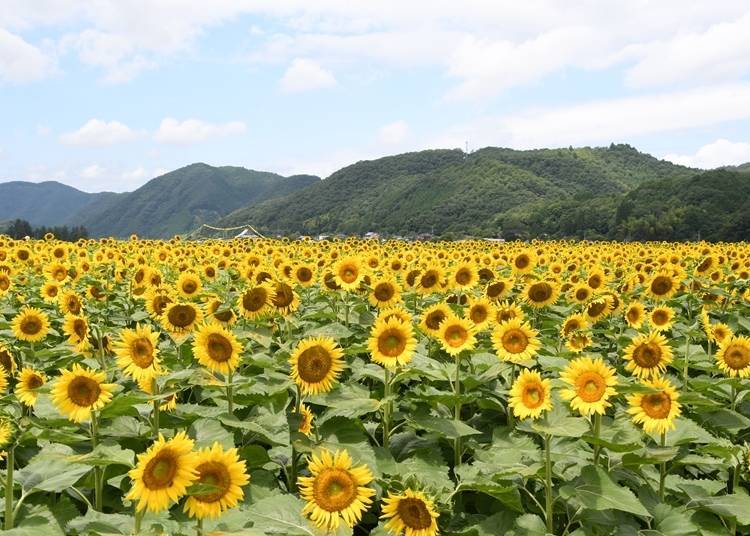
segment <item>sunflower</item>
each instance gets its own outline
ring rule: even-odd
[[[612,313],[614,305],[612,295],[603,294],[598,297],[586,305],[584,312],[585,317],[590,325],[592,326]]]
[[[249,482],[249,478],[244,461],[240,460],[237,450],[233,447],[225,451],[218,442],[214,442],[211,448],[205,448],[197,452],[196,471],[198,475],[195,483],[208,487],[206,491],[192,494],[185,500],[184,511],[191,517],[200,519],[219,517],[225,510],[235,507],[244,497],[243,487]]]
[[[8,375],[7,371],[3,368],[1,368],[0,371],[0,393],[4,393],[4,392],[8,386]]]
[[[332,453],[324,449],[319,456],[313,454],[309,460],[308,466],[311,476],[299,477],[300,497],[307,502],[302,511],[317,527],[334,532],[339,526],[342,519],[347,526],[352,527],[358,523],[364,512],[372,502],[375,490],[367,485],[374,479],[370,469],[365,464],[354,467],[352,459],[345,449]]]
[[[137,381],[151,382],[158,374],[160,369],[160,365],[158,345],[159,333],[153,331],[149,325],[139,325],[134,329],[122,329],[119,338],[115,343],[114,347],[118,365],[126,375],[132,376]]]
[[[24,306],[14,318],[11,323],[14,336],[18,339],[29,342],[36,342],[42,340],[46,337],[49,330],[49,321],[47,315],[39,309],[27,306]]]
[[[750,338],[743,336],[730,336],[722,341],[715,356],[719,369],[731,377],[736,377],[745,378],[750,376]]]
[[[212,297],[208,303],[207,312],[207,316],[214,321],[227,326],[232,325],[236,322],[237,317],[229,304],[225,304],[220,298]]]
[[[537,281],[528,283],[523,292],[523,299],[531,306],[535,308],[540,308],[553,303],[557,300],[559,293],[559,289],[556,283],[549,281]]]
[[[552,409],[551,391],[550,380],[546,379],[542,379],[539,373],[535,371],[523,370],[514,382],[510,391],[510,397],[508,404],[513,410],[515,416],[521,419],[531,418],[536,419],[540,417],[543,411]]]
[[[660,375],[665,371],[666,367],[672,360],[672,349],[668,344],[666,338],[661,334],[655,332],[648,335],[642,335],[636,336],[625,350],[624,358],[627,362],[625,369],[630,371],[636,376],[642,379],[646,379]]]
[[[443,350],[452,356],[458,356],[462,351],[475,349],[476,343],[476,337],[477,329],[470,320],[461,318],[451,314],[440,324],[440,328],[438,336]]]
[[[580,283],[575,286],[569,291],[569,296],[570,300],[574,302],[579,304],[583,304],[590,300],[593,294],[592,288],[588,284]]]
[[[104,384],[106,377],[104,372],[96,372],[74,363],[71,370],[61,370],[61,376],[57,379],[51,393],[52,399],[58,410],[70,420],[76,422],[81,422],[90,418],[91,412],[101,409],[112,399],[112,392],[117,384]]]
[[[10,276],[5,270],[0,270],[0,296],[4,295],[11,289],[12,285],[12,281]],[[44,295],[42,290],[43,297]]]
[[[24,367],[18,377],[18,382],[15,389],[16,397],[23,404],[27,406],[33,407],[39,395],[38,389],[47,382],[47,377],[42,371],[36,370],[30,367]]]
[[[391,307],[397,304],[401,301],[401,287],[393,278],[381,278],[372,283],[372,290],[369,295],[369,300],[370,304],[379,308]]]
[[[315,266],[311,264],[300,264],[295,266],[292,273],[293,279],[295,281],[300,285],[304,287],[311,287],[315,283],[317,270]]]
[[[592,341],[591,337],[588,332],[582,331],[577,331],[572,333],[567,337],[565,347],[570,351],[574,353],[580,353],[586,348],[591,345]]]
[[[512,291],[513,285],[513,281],[506,279],[497,279],[490,282],[485,290],[485,295],[490,299],[497,302],[504,298]]]
[[[72,291],[67,291],[58,297],[58,303],[61,310],[64,314],[80,315],[83,309],[83,304],[81,299],[76,292],[71,290]]]
[[[672,274],[664,270],[660,270],[650,280],[646,288],[647,294],[652,298],[656,300],[665,300],[670,298],[678,291],[678,283],[674,278]]]
[[[653,330],[660,332],[669,330],[672,326],[675,313],[671,307],[665,306],[654,307],[649,316],[649,321]]]
[[[495,306],[490,300],[484,297],[472,298],[468,301],[468,308],[465,314],[468,319],[476,326],[477,330],[482,330],[495,322]]]
[[[422,492],[408,488],[401,494],[390,493],[383,500],[381,520],[385,521],[385,528],[392,534],[410,536],[436,536],[438,532],[437,521],[439,515],[436,511],[433,502]]]
[[[403,323],[394,317],[386,321],[379,321],[373,327],[368,342],[368,347],[373,361],[385,367],[392,369],[398,366],[407,364],[412,359],[416,345],[416,340],[410,323]]]
[[[533,271],[537,263],[538,258],[535,252],[530,250],[526,250],[519,253],[512,259],[511,264],[514,273],[519,274],[525,274]]]
[[[664,433],[675,428],[675,420],[681,413],[681,407],[678,401],[679,394],[667,378],[654,378],[653,380],[644,382],[645,386],[653,390],[652,392],[635,394],[628,397],[628,413],[632,415],[632,420],[637,424],[642,424],[644,430],[648,433]]]
[[[434,293],[439,289],[444,279],[443,271],[439,267],[435,266],[427,269],[419,274],[415,282],[415,289],[418,294],[427,295]]]
[[[12,421],[5,417],[0,417],[0,448],[5,447],[11,443],[15,431],[15,427],[12,422]],[[5,456],[0,456],[1,458]]]
[[[586,417],[594,413],[603,414],[611,404],[608,399],[616,394],[615,386],[618,384],[614,369],[606,365],[601,358],[582,357],[574,360],[560,374],[561,379],[571,387],[560,390],[561,398],[570,401],[571,408]]]
[[[274,286],[274,295],[271,301],[277,312],[283,316],[291,313],[297,310],[300,304],[299,296],[290,285],[281,281],[277,281]]]
[[[439,333],[440,325],[452,312],[447,304],[443,303],[437,303],[426,308],[423,312],[420,324],[420,328],[426,333],[434,336]]]
[[[564,320],[560,329],[560,333],[562,337],[567,337],[573,333],[584,329],[588,327],[588,321],[585,315],[581,314],[575,314],[569,316]]]
[[[334,340],[329,337],[312,337],[301,340],[290,357],[291,376],[303,394],[308,395],[313,395],[330,391],[343,368],[343,350],[337,346]]]
[[[138,454],[138,464],[128,473],[134,484],[126,496],[128,500],[138,501],[136,507],[138,511],[147,510],[151,512],[159,512],[168,508],[171,501],[177,501],[186,493],[187,489],[198,477],[197,467],[198,463],[198,456],[192,451],[194,442],[188,438],[185,432],[179,432],[175,437],[168,441],[160,434],[158,440],[144,453]]]
[[[645,309],[642,303],[638,302],[631,302],[628,306],[625,313],[625,320],[629,326],[635,329],[639,329],[641,326],[645,318]]]
[[[468,289],[474,286],[479,281],[479,277],[476,268],[473,263],[469,263],[465,262],[455,267],[451,274],[450,283],[453,288]]]
[[[172,411],[176,409],[177,405],[177,398],[175,393],[173,393],[163,400],[159,407],[161,411]],[[148,394],[153,394],[152,392]]]
[[[538,333],[527,323],[517,318],[513,318],[496,326],[492,334],[492,340],[493,346],[498,356],[501,360],[517,363],[532,359],[541,346],[540,342],[537,337]]]
[[[239,296],[238,305],[241,315],[246,318],[251,320],[265,316],[270,312],[275,293],[272,286],[267,283],[262,283],[246,290]]]
[[[199,294],[202,289],[202,283],[200,277],[194,273],[190,272],[182,272],[178,278],[175,286],[180,295],[186,298],[190,298]]]
[[[169,290],[164,288],[151,288],[144,294],[146,309],[151,318],[158,321],[167,308],[169,304],[173,303],[174,299]]]
[[[82,317],[69,314],[65,316],[65,321],[63,326],[63,330],[68,337],[68,343],[73,346],[76,351],[80,353],[85,351],[89,346],[89,332],[88,323],[85,317]]]
[[[309,407],[302,403],[300,406],[300,411],[301,419],[298,431],[303,434],[309,436],[312,431],[312,424],[314,417],[312,412]]]
[[[365,272],[363,264],[359,258],[351,256],[343,258],[337,261],[334,267],[334,274],[335,282],[344,290],[349,291],[356,290],[362,281]]]
[[[221,372],[225,376],[234,371],[239,362],[242,347],[232,332],[220,324],[210,323],[202,326],[196,331],[193,343],[193,352],[199,363],[206,367],[213,372]]]
[[[407,310],[400,306],[387,307],[389,308],[380,309],[378,316],[376,321],[387,321],[394,318],[405,324],[411,324],[412,320],[411,313],[407,311]]]
[[[4,343],[0,342],[0,365],[8,374],[13,375],[17,367],[15,359],[10,351]]]
[[[710,341],[715,343],[720,344],[726,339],[733,336],[734,333],[730,327],[724,323],[716,323],[711,325],[708,331],[707,336]]]
[[[161,324],[169,332],[175,334],[184,334],[189,333],[193,330],[195,326],[201,322],[203,316],[201,311],[196,305],[186,302],[175,302],[168,305],[160,319]]]
[[[43,300],[47,303],[53,303],[57,301],[60,290],[59,284],[52,282],[46,282],[41,289],[41,296]]]
[[[496,323],[500,324],[501,323],[513,319],[523,320],[525,316],[523,310],[515,303],[511,301],[505,301],[496,307]]]

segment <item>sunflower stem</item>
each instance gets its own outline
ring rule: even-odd
[[[737,399],[737,391],[735,386],[731,384],[730,389],[731,405],[731,409],[732,411],[736,411]]]
[[[156,378],[152,378],[152,389],[154,398],[153,403],[152,430],[152,434],[155,440],[157,440],[159,436],[160,424],[159,422],[160,418],[160,401],[158,397],[159,392],[158,385]]]
[[[142,519],[145,511],[139,511],[136,507],[134,502],[134,507],[135,511],[134,516],[134,528],[133,535],[139,535],[141,532]]]
[[[456,357],[456,367],[454,385],[455,408],[454,409],[454,419],[457,423],[461,421],[461,401],[460,399],[461,393],[460,372],[461,358],[460,352]],[[461,438],[457,436],[454,440],[454,472],[461,464],[462,456],[461,447]]]
[[[545,461],[545,516],[547,533],[553,534],[553,511],[552,488],[551,449],[551,434],[545,434],[544,437]]]
[[[385,366],[384,389],[384,395],[385,403],[383,407],[383,437],[382,446],[387,449],[389,445],[391,418],[392,407],[391,394],[392,375],[389,368]]]
[[[13,476],[15,459],[15,447],[11,446],[8,450],[7,457],[7,463],[5,489],[5,513],[4,526],[5,530],[9,530],[13,528],[14,522],[13,497],[14,475]]]
[[[515,427],[515,417],[512,409],[510,405],[507,405],[507,415],[508,425],[512,433]],[[516,373],[516,364],[512,362],[511,368],[511,372],[509,384],[509,387],[512,387],[515,379]]]
[[[292,447],[291,472],[289,476],[289,492],[293,494],[297,485],[298,467],[298,455],[294,443],[290,446]],[[295,392],[295,415],[301,415],[301,407],[302,403],[301,398],[301,393],[299,388],[297,385]]]
[[[102,468],[98,467],[94,467],[94,506],[95,510],[100,511],[102,510],[103,495],[101,472]],[[96,411],[91,412],[91,437],[92,451],[95,450],[98,444],[98,415]]]
[[[601,414],[595,412],[594,419],[594,429],[593,431],[596,442],[594,446],[594,465],[597,466],[598,464],[601,451],[601,446],[599,442],[600,435],[601,429]]]
[[[689,355],[690,337],[686,335],[686,342],[684,359],[683,374],[683,392],[689,392],[688,380],[689,382]]]
[[[196,532],[197,536],[202,536],[203,534],[203,519],[198,517],[196,527]]]
[[[228,412],[233,415],[233,389],[232,385],[233,377],[233,372],[231,371],[225,376],[226,382],[226,392],[228,407]]]
[[[665,490],[665,481],[667,473],[666,466],[666,462],[662,462],[660,465],[660,473],[659,496],[660,502],[664,502]],[[660,441],[661,447],[666,447],[666,432],[662,432]]]

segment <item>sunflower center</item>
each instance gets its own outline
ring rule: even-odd
[[[20,325],[20,329],[24,334],[29,335],[36,335],[41,331],[42,327],[42,323],[39,318],[33,317],[28,317],[23,320]]]
[[[515,267],[519,269],[524,269],[529,266],[530,262],[530,260],[528,256],[524,254],[517,256],[514,262]]]
[[[658,276],[651,282],[651,290],[655,295],[659,296],[664,295],[670,292],[673,287],[673,283],[671,278],[667,276]]]
[[[82,407],[90,407],[97,401],[101,392],[99,384],[93,379],[83,376],[79,376],[72,379],[69,384],[67,391],[68,397],[75,405]]]
[[[87,335],[87,326],[85,321],[81,319],[75,319],[73,326],[73,330],[77,337],[81,340],[85,339]]]
[[[6,277],[1,277],[0,280],[0,290],[4,291],[8,290],[10,286],[10,282],[8,278]]]
[[[627,316],[628,320],[632,323],[637,321],[640,317],[640,311],[636,308],[632,308],[627,311]]]
[[[374,291],[374,295],[377,300],[381,302],[387,302],[392,298],[394,294],[394,290],[392,286],[388,283],[380,283],[375,287]]]
[[[421,530],[428,529],[432,524],[432,517],[425,503],[420,499],[411,497],[407,497],[399,500],[397,508],[398,516],[407,527],[414,530]]]
[[[80,313],[81,306],[79,300],[74,296],[70,298],[69,298],[67,302],[67,306],[69,310],[71,313],[76,315]]]
[[[209,356],[212,360],[218,362],[224,362],[231,359],[233,352],[233,348],[231,342],[225,337],[220,334],[212,333],[208,336],[206,345]]]
[[[668,323],[669,319],[669,316],[667,312],[663,310],[655,310],[652,316],[652,321],[658,326],[662,326]]]
[[[488,314],[487,308],[481,305],[477,305],[472,307],[469,313],[470,320],[476,324],[481,324],[487,320]]]
[[[505,288],[505,284],[502,282],[491,283],[487,288],[486,293],[488,297],[493,298],[499,296],[504,292]]]
[[[172,486],[174,478],[177,474],[178,464],[175,456],[169,448],[165,448],[159,452],[156,457],[149,461],[143,472],[143,483],[148,489],[155,490],[167,488]]]
[[[581,325],[578,319],[572,319],[567,321],[564,325],[563,330],[563,335],[566,336],[573,332],[581,329]]]
[[[511,309],[503,309],[498,311],[497,318],[499,322],[504,322],[517,317],[516,312]]]
[[[587,289],[583,288],[577,290],[575,295],[577,300],[581,301],[585,301],[588,297],[589,293]]]
[[[350,473],[344,469],[332,468],[324,468],[316,477],[313,484],[313,495],[316,503],[319,507],[328,512],[338,512],[343,510],[353,503],[357,496],[358,488],[356,481]]]
[[[446,343],[452,347],[459,347],[466,342],[469,336],[469,332],[461,325],[454,325],[447,327],[444,338]]]
[[[312,278],[312,271],[308,268],[304,267],[297,269],[297,277],[300,282],[309,282]]]
[[[191,325],[196,320],[196,311],[191,305],[175,305],[170,310],[168,314],[168,321],[174,326],[178,328],[185,328]]]
[[[598,301],[590,304],[587,308],[587,313],[590,317],[595,318],[602,314],[606,307],[607,303],[604,301]]]
[[[420,284],[423,288],[427,288],[427,289],[431,288],[436,285],[437,281],[437,276],[436,271],[430,270],[423,275],[420,280]]]
[[[546,301],[551,298],[552,294],[552,286],[545,282],[539,282],[531,286],[528,293],[529,299],[534,302],[541,303]]]
[[[357,268],[351,265],[343,265],[339,271],[339,276],[341,280],[348,284],[352,283],[356,280],[358,276],[358,272]]]
[[[185,281],[182,286],[183,291],[187,294],[192,294],[196,292],[198,287],[195,281],[189,280],[190,281]]]
[[[437,330],[442,322],[446,317],[445,312],[437,310],[428,314],[425,320],[425,323],[429,329],[433,330]]]
[[[231,321],[233,317],[233,313],[231,309],[227,309],[221,312],[214,312],[214,317],[220,321],[221,322],[229,322]]]
[[[741,370],[747,367],[750,363],[750,349],[736,344],[733,344],[728,347],[724,353],[724,361],[728,367],[734,370]]]
[[[197,468],[199,474],[198,483],[211,487],[213,490],[197,494],[193,496],[196,500],[206,503],[210,503],[218,501],[224,497],[231,487],[231,477],[225,465],[215,461],[211,461],[200,464]]]
[[[33,375],[29,376],[26,382],[26,387],[31,390],[36,389],[42,386],[44,382],[40,376],[36,374],[31,374]]]
[[[244,309],[251,312],[255,312],[261,310],[266,305],[268,298],[267,291],[261,287],[256,287],[245,292],[242,299],[242,304]]]
[[[0,365],[8,372],[12,371],[13,365],[13,360],[9,352],[4,349],[0,349]]]
[[[274,305],[278,308],[283,308],[289,306],[293,302],[294,296],[292,288],[288,285],[284,283],[279,283],[276,287],[276,292],[274,297],[272,301]]]
[[[152,364],[154,359],[153,352],[154,348],[151,342],[148,338],[139,338],[131,343],[131,360],[139,367],[144,369],[148,367]]]
[[[522,394],[523,405],[530,409],[535,409],[543,404],[545,395],[542,386],[537,384],[532,384],[525,387]]]
[[[662,352],[661,347],[657,344],[652,342],[650,343],[644,343],[639,345],[633,352],[633,361],[642,368],[646,368],[648,369],[656,367],[661,361],[662,357]]]
[[[383,332],[378,339],[378,348],[381,353],[390,357],[395,357],[402,354],[406,345],[406,340],[402,333],[397,329],[392,328]]]
[[[593,372],[586,372],[579,375],[576,379],[576,389],[578,397],[585,402],[590,403],[601,401],[606,389],[606,383],[600,374]]]
[[[455,275],[455,281],[460,285],[465,285],[469,284],[472,280],[472,275],[470,270],[466,268],[461,268]]]
[[[528,338],[525,333],[518,329],[512,329],[504,333],[501,340],[504,349],[509,352],[515,354],[521,353],[526,350],[528,343]]]
[[[648,416],[654,419],[663,419],[668,417],[671,407],[671,399],[669,395],[663,392],[658,393],[654,393],[643,395],[641,403],[641,407]]]
[[[153,299],[153,309],[158,316],[162,315],[168,304],[173,301],[168,297],[163,295],[159,295]]]
[[[318,345],[305,349],[299,356],[297,365],[299,377],[306,382],[311,383],[317,383],[323,380],[327,376],[331,369],[332,363],[332,359],[329,353],[322,347]]]

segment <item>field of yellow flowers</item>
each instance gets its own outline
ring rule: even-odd
[[[0,423],[2,522],[8,534],[88,534],[399,535],[717,535],[750,533],[750,500],[747,476],[750,394],[750,248],[747,244],[535,242],[530,243],[362,241],[210,241],[84,240],[71,244],[50,237],[36,242],[0,238]]]

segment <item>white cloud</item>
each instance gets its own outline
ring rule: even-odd
[[[409,127],[408,122],[401,120],[385,125],[378,130],[378,141],[381,143],[390,145],[402,143],[407,137],[409,133]]]
[[[187,144],[206,140],[210,139],[242,134],[247,130],[245,123],[238,121],[233,121],[221,124],[212,124],[196,119],[189,119],[182,121],[172,118],[166,118],[161,121],[160,125],[153,138],[158,142],[162,143],[181,144]]]
[[[502,145],[517,148],[532,148],[604,143],[627,140],[636,136],[705,127],[733,120],[750,119],[750,82],[709,87],[692,90],[634,97],[592,101],[570,106],[529,109],[522,112],[505,116],[485,118],[453,127],[434,140],[432,146],[461,147],[467,139],[471,146]]]
[[[679,164],[687,166],[705,169],[709,169],[729,165],[737,165],[750,162],[750,143],[744,142],[733,142],[726,139],[722,138],[701,147],[693,154],[688,155],[668,154],[663,157],[666,160]]]
[[[301,58],[295,58],[284,74],[280,81],[280,88],[286,93],[294,93],[335,86],[337,81],[331,72],[324,69],[317,63],[313,60]]]
[[[101,177],[105,170],[103,167],[97,164],[91,164],[83,169],[80,173],[80,176],[85,179],[93,179]]]
[[[0,82],[10,82],[21,83],[34,81],[47,77],[53,70],[53,62],[43,52],[20,37],[0,27]]]
[[[60,141],[65,144],[72,145],[97,146],[110,145],[131,141],[138,137],[138,133],[134,131],[126,125],[117,121],[110,121],[108,122],[97,119],[91,119],[76,131],[65,133],[60,136]]]

